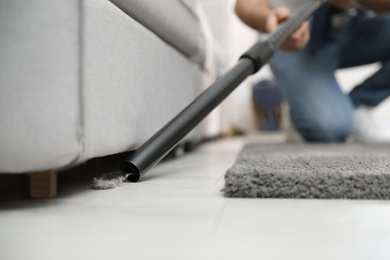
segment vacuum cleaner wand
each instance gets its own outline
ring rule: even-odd
[[[273,54],[275,49],[281,45],[289,35],[293,33],[300,25],[304,21],[308,19],[326,0],[311,0],[306,2],[286,21],[273,33],[264,41],[260,41],[254,45],[246,52],[241,57],[237,65],[232,68],[207,89],[180,113],[169,122],[122,163],[121,168],[121,172],[130,181],[135,182],[151,168],[161,160],[168,153],[197,125],[216,107],[243,81],[250,75],[256,72],[269,61]]]

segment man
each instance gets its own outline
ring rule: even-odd
[[[377,142],[382,140],[369,119],[367,111],[370,107],[375,107],[390,95],[390,15],[386,12],[390,11],[390,0],[362,0],[358,3],[354,0],[331,0],[317,11],[310,22],[306,21],[289,37],[275,53],[270,63],[273,72],[290,106],[291,116],[293,122],[304,139],[310,142],[343,142],[349,135],[354,134],[357,139],[368,142]],[[290,16],[290,10],[299,6],[304,0],[285,0],[280,7],[271,0],[237,0],[235,8],[236,13],[241,20],[249,26],[261,32],[269,33],[273,31]],[[342,92],[335,78],[334,73],[337,69],[367,64],[381,62],[382,66],[380,70],[361,84],[357,86],[347,95]],[[372,11],[360,13],[351,8],[357,3]]]

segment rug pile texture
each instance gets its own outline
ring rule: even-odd
[[[390,199],[390,145],[370,144],[266,144],[251,143],[245,146],[239,154],[235,164],[225,173],[225,186],[223,190],[226,197],[275,198],[307,198],[330,199]]]

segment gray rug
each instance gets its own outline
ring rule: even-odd
[[[258,144],[254,143],[246,145],[240,153],[236,162],[225,174],[224,196],[229,197],[284,198],[355,199],[390,199],[390,145],[344,144]]]

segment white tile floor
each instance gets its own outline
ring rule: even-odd
[[[178,159],[161,163],[150,171],[140,183],[125,183],[113,190],[97,191],[89,189],[91,183],[71,184],[55,198],[47,200],[22,200],[2,201],[0,208],[0,259],[8,260],[29,259],[45,260],[62,259],[199,259],[288,259],[327,259],[390,259],[390,202],[380,201],[312,200],[234,199],[224,198],[222,192],[224,171],[233,164],[237,154],[248,138],[231,138],[203,145],[195,152]],[[279,136],[253,137],[258,141],[281,141]]]

